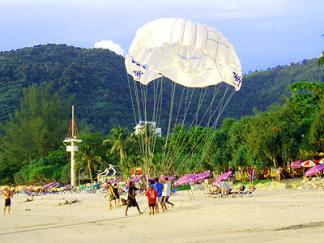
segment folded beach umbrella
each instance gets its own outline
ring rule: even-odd
[[[229,172],[226,172],[217,177],[213,184],[215,185],[219,185],[221,181],[224,181],[230,178],[232,174],[232,171],[227,171]]]
[[[313,167],[317,164],[315,162],[311,160],[306,160],[308,161],[303,161],[305,162],[301,163],[301,166],[307,168]]]
[[[320,164],[318,165],[317,165],[311,168],[305,172],[305,176],[314,176],[323,171],[324,171],[324,164]]]
[[[292,169],[298,169],[302,168],[302,165],[300,165],[304,162],[302,160],[298,160],[296,161],[290,163],[292,164],[290,164]]]

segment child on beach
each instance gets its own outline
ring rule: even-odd
[[[150,211],[149,215],[153,214],[154,216],[155,214],[155,212],[156,200],[158,196],[158,194],[156,190],[154,189],[154,185],[153,183],[149,186],[151,187],[147,190],[146,195],[148,198],[148,204]]]

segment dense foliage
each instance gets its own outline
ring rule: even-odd
[[[190,172],[198,172],[206,169],[224,170],[229,167],[248,166],[284,166],[289,162],[296,159],[316,158],[323,155],[324,147],[324,69],[313,60],[247,75],[242,89],[232,101],[227,113],[235,117],[225,119],[217,130],[194,126],[189,129],[179,125],[166,142],[165,137],[157,137],[148,128],[143,135],[133,135],[132,130],[132,113],[123,63],[123,58],[105,50],[82,49],[60,45],[47,45],[0,53],[0,100],[1,112],[0,117],[2,121],[0,133],[0,183],[40,183],[55,180],[65,183],[69,182],[69,158],[62,143],[68,127],[69,108],[72,103],[76,104],[82,142],[77,157],[77,173],[90,180],[95,179],[96,172],[104,170],[109,164],[117,165],[123,175],[128,175],[130,169],[139,166],[152,176],[164,173],[181,175]],[[154,140],[155,154],[147,144]],[[208,137],[208,143],[201,143],[201,137]],[[321,82],[295,82],[304,79]],[[167,141],[170,151],[166,151],[164,146]]]
[[[66,101],[72,97],[76,108],[76,114],[78,121],[83,120],[91,126],[91,130],[107,132],[114,127],[119,126],[133,129],[134,122],[129,91],[123,57],[107,50],[76,48],[71,46],[48,44],[4,52],[0,52],[0,122],[7,121],[9,117],[19,106],[19,99],[23,94],[23,89],[33,85],[46,84],[50,83],[54,90],[61,91],[63,100]],[[289,91],[285,88],[292,83],[306,80],[311,82],[324,81],[324,66],[316,65],[318,60],[305,60],[300,63],[293,63],[288,66],[280,66],[264,71],[255,72],[245,75],[242,88],[233,98],[226,110],[224,116],[238,118],[242,116],[251,114],[254,106],[260,111],[264,111],[275,102],[283,103],[283,97],[289,95]],[[168,112],[168,103],[163,103],[164,107],[163,112]],[[167,117],[168,113],[161,116]]]

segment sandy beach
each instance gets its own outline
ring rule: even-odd
[[[148,215],[146,200],[143,196],[138,196],[139,206],[145,211],[143,215],[138,216],[136,208],[130,208],[128,217],[124,217],[124,207],[107,210],[107,201],[103,194],[62,194],[39,196],[32,202],[23,202],[26,198],[21,195],[14,195],[11,215],[1,215],[0,226],[0,243],[23,242],[126,242],[261,242],[323,242],[324,236],[324,191],[308,191],[286,190],[284,191],[257,191],[254,197],[220,198],[208,198],[204,196],[202,191],[195,191],[195,199],[189,198],[187,191],[179,192],[170,199],[176,204],[166,212],[152,216]],[[57,206],[64,199],[70,200],[77,198],[80,202],[70,205]]]

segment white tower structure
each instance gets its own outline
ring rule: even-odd
[[[79,146],[78,148],[77,144],[83,141],[77,138],[79,137],[76,123],[74,117],[74,105],[72,105],[72,115],[71,119],[68,133],[66,137],[63,142],[66,146],[66,151],[71,153],[71,157],[70,155],[71,161],[71,187],[74,188],[75,186],[76,179],[75,174],[76,176],[75,169],[75,152],[79,150]]]

